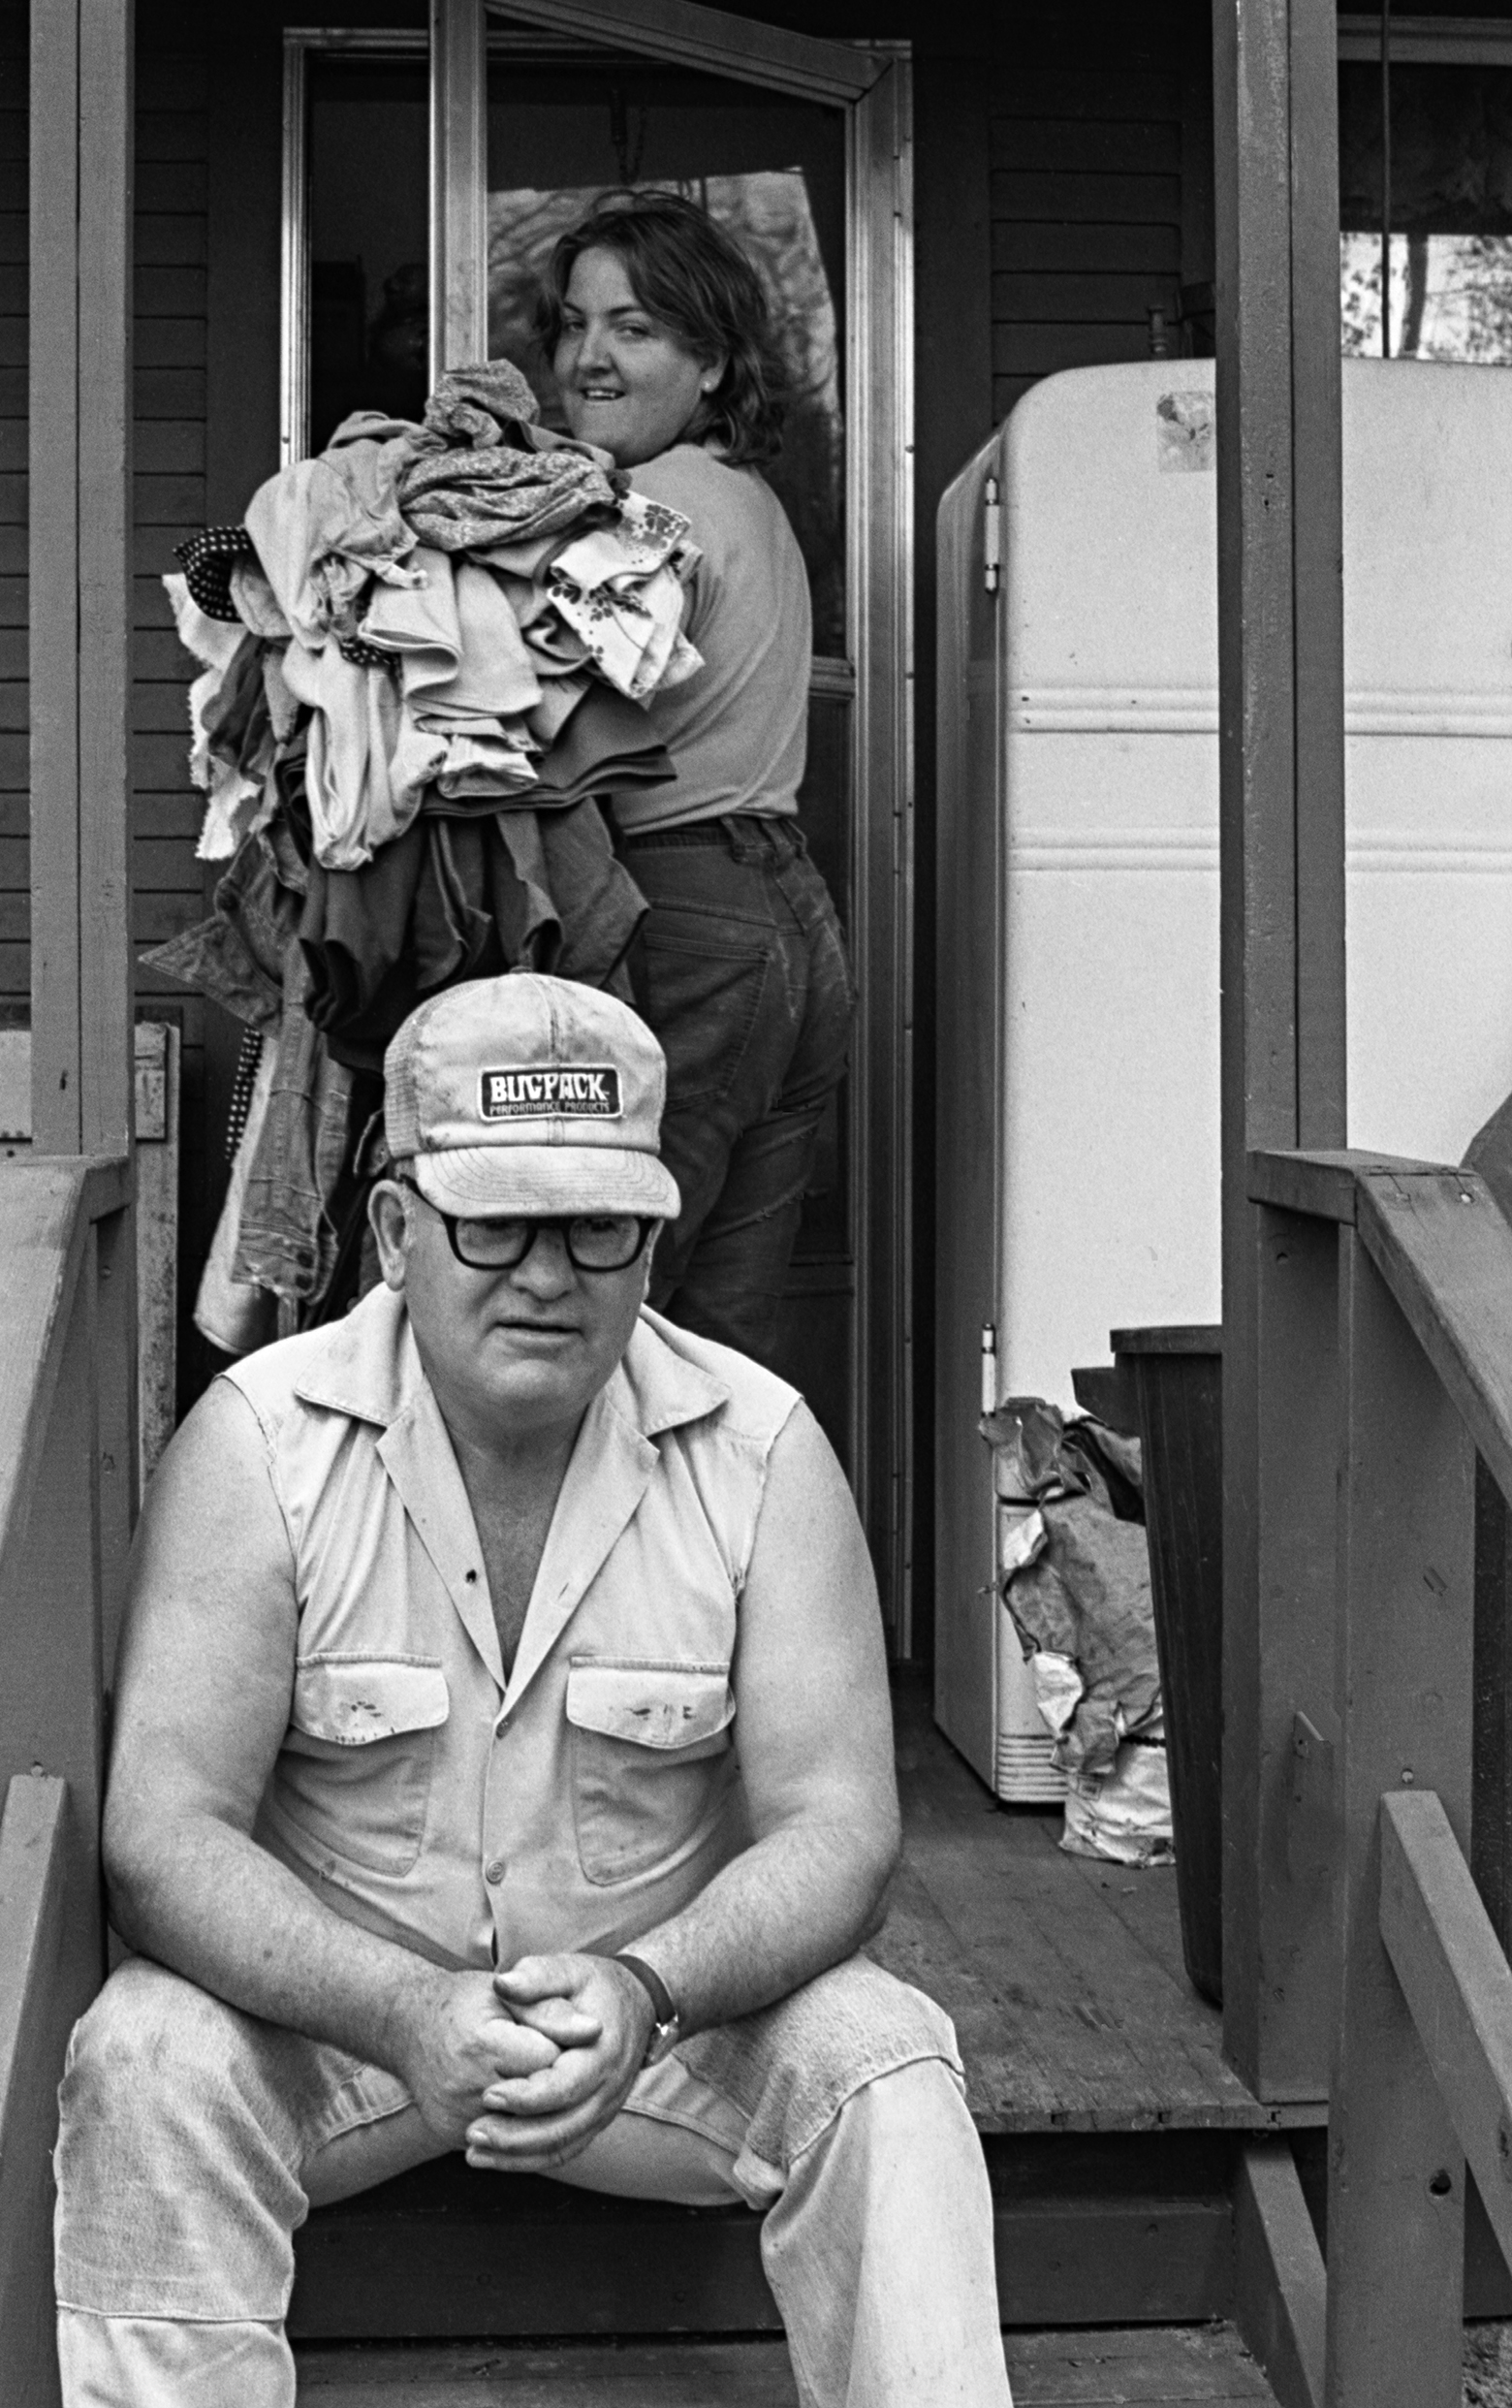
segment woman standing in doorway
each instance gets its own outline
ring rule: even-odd
[[[797,828],[797,792],[803,773],[812,635],[808,586],[799,547],[780,504],[758,471],[780,448],[781,384],[763,289],[747,258],[697,206],[675,196],[649,192],[607,197],[553,250],[539,317],[572,433],[610,451],[640,491],[683,513],[703,557],[693,577],[683,625],[705,667],[651,706],[652,723],[673,756],[676,783],[614,802],[626,863],[648,903],[638,1001],[668,1054],[669,1091],[661,1149],[681,1188],[682,1212],[658,1244],[649,1300],[685,1326],[769,1361],[775,1347],[780,1300],[825,1104],[844,1072],[854,997],[835,908]]]

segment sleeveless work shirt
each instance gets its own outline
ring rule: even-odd
[[[742,1356],[644,1312],[622,1361],[585,1413],[551,1526],[511,1674],[506,1684],[480,1544],[463,1482],[399,1296],[379,1287],[340,1323],[266,1347],[225,1373],[255,1412],[292,1554],[299,1621],[292,1716],[254,1835],[339,1914],[449,1966],[484,1968],[533,1951],[621,1947],[684,1906],[747,1840],[739,1781],[731,1674],[741,1597],[772,1446],[798,1393]]]

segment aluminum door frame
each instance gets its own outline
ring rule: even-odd
[[[849,1083],[850,1210],[857,1286],[850,1371],[852,1468],[896,1652],[911,1650],[912,1508],[913,554],[913,286],[911,52],[908,44],[840,44],[784,31],[678,0],[431,0],[429,32],[290,27],[285,36],[281,415],[282,459],[301,456],[308,425],[308,247],[306,59],[313,48],[400,57],[428,44],[431,64],[430,264],[432,371],[487,355],[487,85],[489,21],[520,24],[773,88],[845,109],[847,171],[847,659],[816,663],[815,689],[851,700],[850,941],[861,993]]]

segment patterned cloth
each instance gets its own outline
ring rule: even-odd
[[[679,512],[632,491],[624,497],[616,525],[592,529],[561,549],[545,571],[544,587],[557,615],[580,640],[597,674],[634,701],[647,702],[653,693],[677,686],[704,665],[702,656],[681,633],[685,583],[702,554],[687,540],[690,523]]]
[[[205,528],[173,549],[183,566],[188,594],[208,618],[236,622],[240,615],[232,596],[231,578],[236,561],[255,553],[252,540],[244,526],[218,525]]]
[[[523,436],[527,428],[535,428],[539,414],[536,396],[525,378],[510,360],[500,359],[453,369],[443,375],[425,405],[425,428],[448,444],[465,443],[477,449],[502,444],[508,435]]]
[[[562,532],[583,523],[590,512],[600,512],[599,523],[608,523],[616,510],[618,494],[605,468],[583,452],[565,447],[544,452],[518,449],[500,442],[479,450],[450,450],[411,459],[398,481],[399,504],[408,525],[423,543],[450,553]]]

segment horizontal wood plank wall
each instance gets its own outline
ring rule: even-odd
[[[992,103],[992,287],[993,411],[999,421],[1039,377],[1075,367],[1149,358],[1150,309],[1161,309],[1174,325],[1181,284],[1211,273],[1211,266],[1182,254],[1183,110],[1191,109],[1187,53],[1206,37],[1187,10],[1158,2],[1146,10],[1045,12],[1035,19],[1015,14],[1001,26]]]
[[[192,850],[200,813],[185,775],[184,657],[158,579],[173,563],[171,546],[204,520],[205,66],[193,48],[195,12],[179,12],[180,46],[168,52],[153,39],[164,12],[147,2],[141,10],[136,236],[136,586],[132,778],[133,790],[134,941],[144,946],[185,925],[200,913],[202,877]],[[0,1008],[12,1022],[25,1017],[29,995],[25,636],[26,211],[25,10],[8,0],[0,26]],[[185,1006],[185,991],[141,975],[138,999]],[[201,1041],[186,1024],[185,1055]]]
[[[135,347],[135,584],[132,741],[133,943],[139,949],[192,922],[204,910],[202,871],[193,854],[201,808],[186,776],[185,656],[179,650],[160,580],[178,537],[204,523],[206,106],[204,12],[143,0],[139,8]],[[25,1024],[30,996],[26,638],[27,10],[6,0],[0,13],[0,1025]],[[203,1009],[183,989],[138,971],[137,1002],[182,1025],[184,1204],[191,1230],[205,1179],[202,1109]]]

